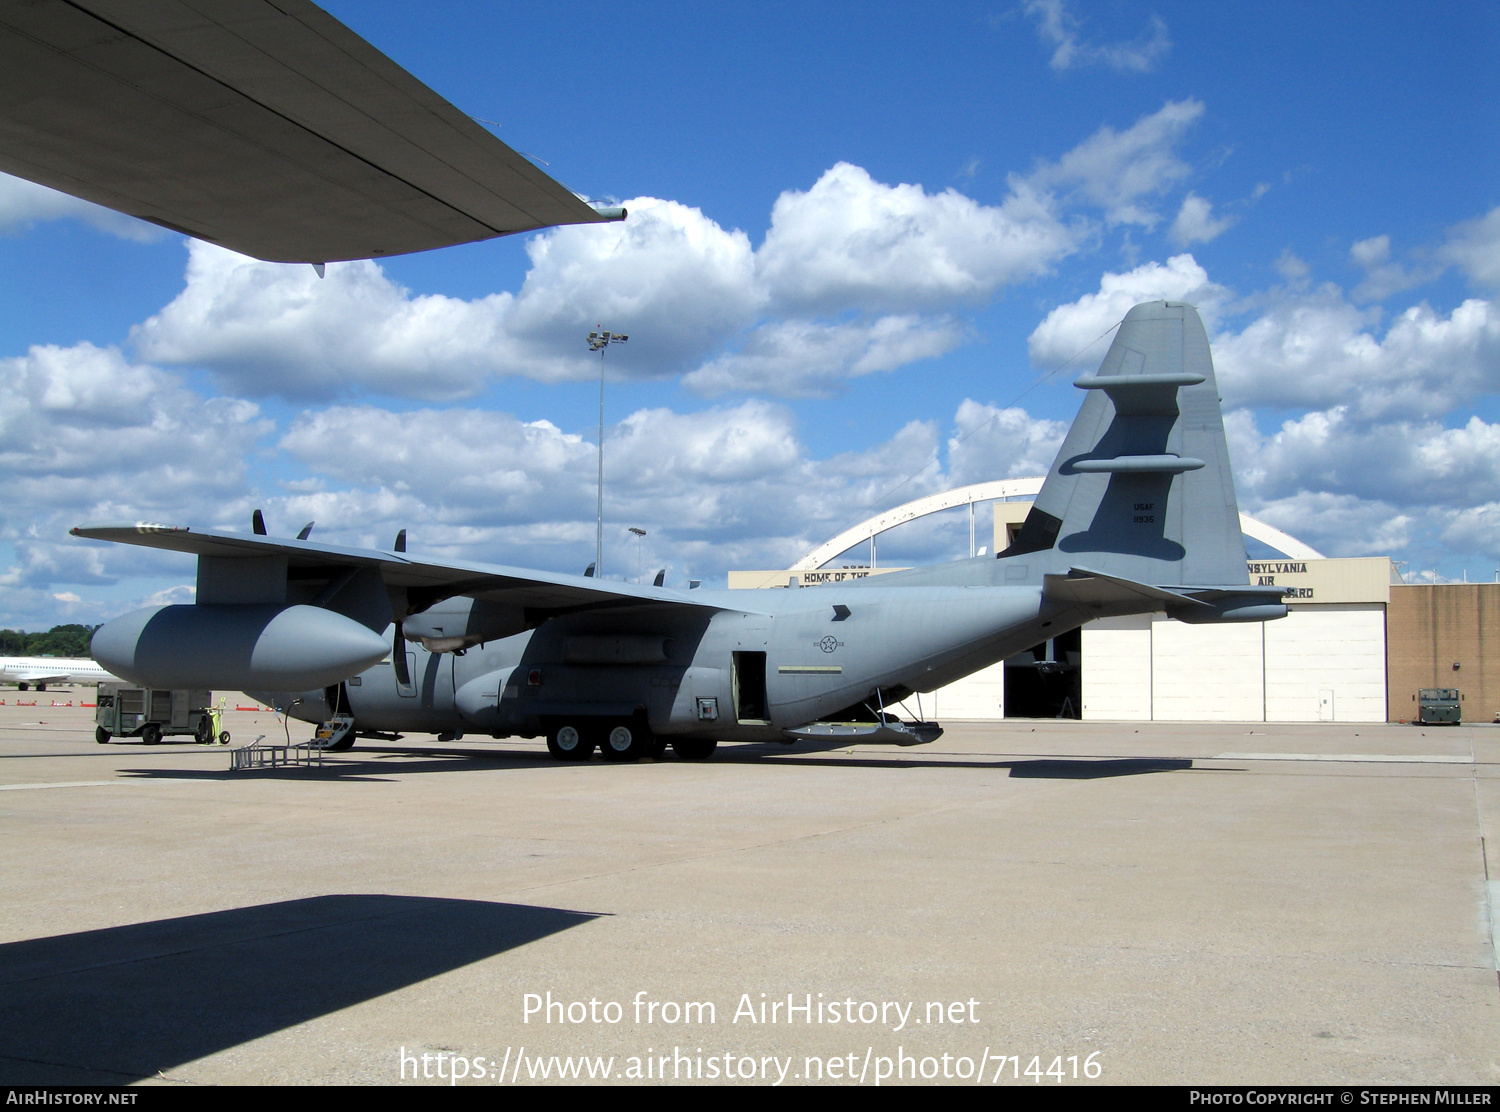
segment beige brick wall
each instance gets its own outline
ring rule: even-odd
[[[1492,721],[1500,710],[1500,584],[1443,584],[1439,585],[1392,585],[1387,619],[1389,720],[1410,721],[1416,714],[1415,694],[1422,687],[1456,687],[1464,697],[1462,710],[1465,721]]]

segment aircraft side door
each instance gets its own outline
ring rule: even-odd
[[[735,648],[731,655],[731,695],[735,720],[742,724],[765,724],[770,720],[766,679],[767,648],[769,623],[766,619],[753,618],[740,623],[735,640]]]

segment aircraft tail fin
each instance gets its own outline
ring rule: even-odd
[[[1014,543],[1000,555],[1002,559],[1054,549],[1067,561],[1136,582],[1156,584],[1236,585],[1248,583],[1245,554],[1218,393],[1206,331],[1194,306],[1181,302],[1156,301],[1138,305],[1127,314],[1099,370],[1075,381],[1088,394]]]

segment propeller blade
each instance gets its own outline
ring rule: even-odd
[[[411,680],[405,647],[404,630],[402,621],[397,621],[394,625],[394,632],[392,652],[392,663],[398,685],[410,686]]]

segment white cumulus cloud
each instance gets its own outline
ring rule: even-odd
[[[1500,309],[1492,302],[1469,298],[1446,315],[1422,303],[1404,310],[1379,336],[1377,315],[1353,306],[1334,286],[1280,300],[1239,332],[1214,336],[1215,365],[1227,404],[1291,406],[1324,408],[1345,403],[1364,418],[1390,415],[1435,416],[1500,386]]]
[[[1098,342],[1097,355],[1091,349],[1082,363],[1097,365],[1108,346],[1100,342],[1102,335],[1120,321],[1134,305],[1148,300],[1182,300],[1197,305],[1210,329],[1218,308],[1229,298],[1229,290],[1211,281],[1205,269],[1189,253],[1170,257],[1165,264],[1149,262],[1124,273],[1106,272],[1101,278],[1099,291],[1052,310],[1027,340],[1032,362],[1039,366],[1057,367]]]
[[[27,180],[0,173],[0,233],[20,231],[38,222],[60,219],[77,219],[111,235],[138,242],[155,242],[167,234],[164,230],[152,224]]]
[[[628,346],[611,351],[611,368],[661,375],[683,370],[753,319],[761,297],[754,286],[750,245],[742,232],[725,232],[694,208],[637,197],[628,223],[560,228],[527,243],[533,265],[520,291],[467,300],[440,295],[415,295],[393,282],[376,262],[331,264],[321,280],[310,267],[264,263],[200,242],[191,242],[186,287],[176,299],[133,331],[135,348],[146,360],[211,368],[227,388],[243,393],[329,398],[359,387],[400,396],[447,401],[479,393],[492,377],[518,375],[549,382],[586,378],[598,373],[582,337],[602,319],[634,335]]]
[[[1500,288],[1500,207],[1496,207],[1482,217],[1462,223],[1451,229],[1442,253],[1445,259],[1458,265],[1474,283],[1489,288]]]
[[[0,509],[0,537],[14,548],[14,562],[0,571],[3,602],[0,625],[81,612],[56,609],[56,584],[103,586],[130,575],[161,574],[173,559],[144,549],[91,545],[68,536],[69,527],[93,523],[212,520],[228,510],[248,518],[250,487],[247,462],[270,427],[253,404],[235,398],[205,398],[169,372],[127,361],[118,349],[84,343],[71,347],[35,346],[24,356],[0,359],[0,388],[8,401],[0,410],[0,470],[7,476],[5,504]],[[97,603],[83,609],[98,616]]]
[[[711,394],[747,389],[790,397],[830,393],[850,377],[887,370],[942,354],[968,336],[960,317],[1007,286],[1041,277],[1095,236],[1094,223],[1077,208],[1102,207],[1109,222],[1156,223],[1148,204],[1189,171],[1174,149],[1204,107],[1196,101],[1171,102],[1122,131],[1104,127],[1057,160],[1009,178],[1008,193],[991,206],[955,191],[877,182],[861,167],[838,162],[806,190],[787,190],[775,200],[765,240],[756,249],[743,231],[724,228],[696,208],[651,197],[627,198],[628,222],[555,228],[528,239],[529,269],[520,289],[469,299],[407,291],[374,261],[332,264],[321,280],[310,267],[262,263],[198,241],[190,242],[185,287],[173,301],[132,330],[133,349],[143,361],[208,370],[227,393],[328,401],[369,393],[443,403],[474,396],[506,376],[553,382],[589,379],[599,372],[582,339],[597,324],[631,336],[607,358],[612,375],[649,378],[688,376],[690,388]]]
[[[1062,71],[1077,67],[1100,64],[1124,73],[1150,73],[1170,51],[1172,45],[1166,25],[1158,16],[1151,14],[1146,32],[1132,40],[1109,42],[1090,41],[1084,37],[1082,21],[1070,10],[1066,0],[1025,0],[1023,10],[1036,21],[1038,37],[1053,49],[1050,61],[1051,68]]]
[[[1041,191],[1055,191],[1070,201],[1084,201],[1103,209],[1110,224],[1133,224],[1153,229],[1162,218],[1147,202],[1169,191],[1193,171],[1175,149],[1204,112],[1204,103],[1193,99],[1167,102],[1158,112],[1142,117],[1124,132],[1104,126],[1055,162],[1041,162],[1025,180],[1029,187]]]
[[[827,396],[849,378],[889,370],[946,353],[961,342],[964,332],[962,325],[952,318],[931,318],[902,314],[832,324],[796,318],[770,322],[752,331],[738,350],[722,355],[684,377],[684,386],[707,397],[735,391],[773,394],[782,397]]]
[[[1232,217],[1213,217],[1211,202],[1190,191],[1185,198],[1168,232],[1169,238],[1180,247],[1199,242],[1207,242],[1216,238],[1236,222]]]
[[[757,273],[773,303],[793,312],[839,312],[849,309],[880,311],[941,308],[986,298],[1002,285],[1038,275],[1076,247],[1076,235],[1034,191],[1019,187],[1000,206],[984,206],[952,189],[930,195],[919,185],[887,185],[875,181],[860,167],[841,162],[825,173],[807,192],[785,191],[774,204],[770,229],[756,257]]]
[[[1367,272],[1365,278],[1351,293],[1357,301],[1381,301],[1398,292],[1424,283],[1434,276],[1433,272],[1417,269],[1411,271],[1390,259],[1390,240],[1388,235],[1381,235],[1355,242],[1350,248],[1350,259]]]

